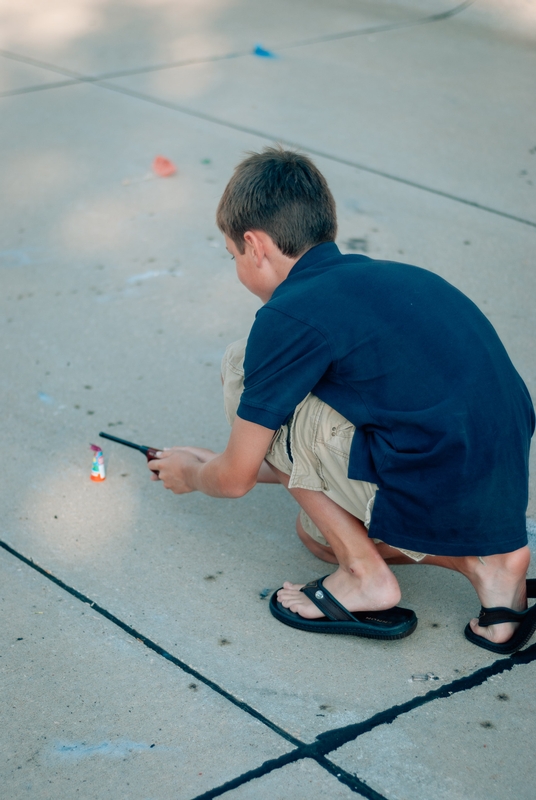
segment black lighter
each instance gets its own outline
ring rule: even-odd
[[[138,450],[146,456],[148,462],[155,460],[160,449],[137,444],[114,436],[104,432],[100,432],[99,436],[121,444]],[[157,477],[159,475],[158,471],[154,471]]]

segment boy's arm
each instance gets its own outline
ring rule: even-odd
[[[147,464],[152,471],[158,471],[160,479],[166,488],[178,494],[200,491],[210,496],[224,498],[235,498],[243,496],[256,485],[260,468],[275,431],[237,417],[234,423],[228,445],[223,453],[206,460],[207,456],[197,455],[186,448],[174,448],[161,452],[160,456]]]

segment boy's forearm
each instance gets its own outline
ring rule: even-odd
[[[208,461],[189,464],[185,470],[185,478],[192,491],[200,491],[209,496],[220,498],[237,498],[243,496],[255,486],[257,480],[251,481],[240,480],[229,470],[224,453]]]
[[[237,417],[234,424],[226,451],[204,464],[192,465],[189,479],[195,489],[214,497],[231,498],[242,497],[254,487],[259,479],[263,482],[272,482],[263,465],[264,458],[275,432]]]
[[[236,418],[226,450],[221,455],[202,448],[177,447],[159,452],[158,457],[148,464],[149,469],[158,475],[165,487],[178,494],[200,491],[212,497],[225,498],[235,498],[242,497],[256,485],[264,459],[274,432],[261,426]]]
[[[234,493],[229,493],[223,494],[224,491],[229,491],[229,482],[226,475],[223,482],[220,479],[218,471],[215,476],[209,471],[197,470],[197,474],[193,473],[192,480],[200,485],[207,481],[214,491],[218,491],[218,494],[213,494],[202,489],[195,489],[216,497],[239,497],[246,493],[245,491],[240,491],[241,487],[234,486]],[[268,462],[263,461],[259,470],[255,483],[250,488],[257,483],[268,484],[279,484],[280,482]],[[217,454],[213,454],[212,458],[208,459],[202,466],[207,466],[207,461],[216,458]],[[213,478],[216,478],[216,483],[212,484]],[[230,491],[233,492],[233,487]]]

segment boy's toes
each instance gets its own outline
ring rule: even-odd
[[[300,591],[304,584],[294,584],[288,581],[285,581],[283,585],[283,589],[288,590]]]
[[[296,603],[310,602],[303,593],[299,591],[299,585],[295,585],[290,583],[286,583],[283,588],[278,591],[277,596],[278,601],[286,608],[291,608],[292,605]]]
[[[471,619],[469,625],[470,623],[471,630],[477,635],[482,635],[485,630],[485,629],[480,627],[478,623],[479,622],[478,618],[473,618],[474,619]]]
[[[298,585],[288,584],[297,588],[287,589],[281,589],[278,593],[278,600],[283,607],[306,618],[312,619],[317,617],[321,617],[322,613],[303,593],[299,591]]]
[[[470,619],[470,627],[474,634],[497,644],[501,644],[507,642],[513,635],[519,624],[503,623],[485,627],[481,627],[477,618]]]
[[[295,599],[298,595],[298,589],[294,585],[289,583],[285,583],[283,587],[278,591],[277,596],[280,603],[291,598]]]
[[[480,627],[478,618],[471,619],[469,624],[472,631],[475,635],[479,636],[484,639],[492,640],[492,636],[490,634],[490,629],[487,627]]]

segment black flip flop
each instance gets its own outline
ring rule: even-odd
[[[531,637],[536,630],[536,604],[524,611],[519,612],[503,607],[486,608],[482,607],[479,616],[479,626],[486,627],[490,625],[508,622],[516,622],[520,623],[514,634],[507,642],[500,644],[492,642],[474,633],[468,623],[465,629],[465,636],[472,643],[480,647],[501,655],[510,655],[520,649]],[[529,594],[528,597],[534,597],[534,594]],[[528,592],[532,590],[527,586]]]
[[[318,633],[328,633],[352,635],[375,639],[390,640],[401,639],[411,634],[417,626],[417,617],[412,610],[396,607],[381,611],[348,612],[322,584],[325,577],[312,581],[300,589],[322,612],[325,616],[317,619],[307,619],[281,605],[277,599],[277,590],[270,599],[270,611],[277,620],[297,629]]]

